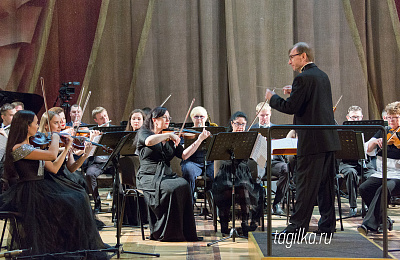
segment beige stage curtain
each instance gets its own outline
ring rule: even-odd
[[[265,88],[278,89],[292,82],[294,74],[288,64],[288,50],[295,42],[305,41],[315,48],[316,64],[330,76],[334,103],[343,95],[335,114],[338,123],[343,122],[349,105],[358,105],[363,108],[366,119],[376,119],[386,104],[399,99],[399,72],[400,38],[398,12],[399,0],[295,0],[217,0],[169,0],[165,1],[149,0],[83,0],[79,0],[14,1],[22,6],[45,7],[38,18],[32,42],[25,40],[23,45],[31,48],[30,56],[18,54],[2,54],[6,48],[18,48],[20,44],[8,44],[0,46],[0,54],[9,60],[0,70],[0,87],[7,90],[24,92],[37,92],[37,76],[44,75],[51,86],[49,105],[54,103],[57,93],[56,84],[69,80],[81,81],[92,95],[83,121],[91,123],[90,111],[97,106],[105,106],[115,125],[124,120],[133,108],[156,107],[171,93],[171,98],[165,105],[170,111],[174,122],[182,122],[192,99],[196,99],[195,105],[201,105],[207,108],[214,122],[225,126],[231,113],[240,110],[248,114],[250,120],[254,117],[256,104],[264,100]],[[274,123],[291,123],[293,117],[274,111],[272,119]],[[8,8],[0,7],[0,23],[4,22]],[[23,36],[19,28],[5,26],[10,33]],[[66,47],[83,44],[77,48]],[[54,5],[54,18],[52,9],[50,5]]]

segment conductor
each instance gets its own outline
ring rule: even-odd
[[[296,196],[295,211],[290,219],[290,224],[281,232],[286,233],[297,233],[302,229],[307,233],[315,202],[318,202],[319,210],[321,215],[316,233],[325,233],[330,236],[335,230],[334,191],[335,161],[334,151],[340,150],[339,138],[336,130],[306,129],[308,130],[295,130],[298,134]],[[328,76],[315,65],[312,50],[307,43],[298,42],[289,51],[289,59],[288,64],[292,66],[293,70],[300,73],[294,79],[292,86],[287,86],[283,88],[285,94],[291,95],[285,100],[267,88],[265,96],[272,108],[287,114],[294,114],[293,125],[334,125],[333,107],[330,82]]]

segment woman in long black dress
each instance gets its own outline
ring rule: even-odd
[[[176,135],[172,133],[162,133],[162,130],[168,128],[171,119],[169,113],[165,107],[157,107],[151,111],[142,127],[137,134],[138,140],[137,146],[139,154],[140,166],[137,177],[137,187],[144,191],[144,196],[149,208],[149,219],[151,239],[163,241],[198,241],[194,217],[191,192],[190,187],[187,181],[173,173],[170,167],[170,161],[176,156],[179,158],[186,159],[192,155],[197,149],[203,140],[211,134],[204,130],[193,144],[185,149],[180,144],[180,138]]]
[[[81,250],[88,249],[100,249],[105,247],[97,230],[90,206],[87,194],[77,185],[69,185],[65,182],[59,181],[53,176],[45,173],[45,169],[55,174],[63,163],[72,143],[72,137],[67,137],[65,150],[58,156],[59,138],[58,134],[53,134],[51,143],[48,150],[37,149],[30,144],[30,137],[36,134],[38,127],[36,115],[30,111],[23,110],[17,112],[14,116],[8,139],[6,151],[5,172],[4,178],[12,185],[0,198],[1,206],[0,210],[7,210],[16,211],[22,215],[19,227],[21,238],[20,244],[15,244],[15,248],[22,249],[32,248],[32,254],[39,254]],[[88,255],[88,259],[108,259],[105,253],[97,252]],[[75,255],[79,260],[82,256]],[[73,258],[69,255],[68,259]]]
[[[262,187],[254,181],[249,165],[249,160],[236,160],[236,173],[235,186],[236,200],[241,207],[242,229],[245,237],[249,231],[254,231],[256,228],[262,213],[262,206],[264,195]],[[228,234],[229,232],[228,226],[230,213],[230,209],[232,205],[232,181],[231,176],[232,168],[232,164],[230,160],[226,161],[223,161],[213,183],[212,191],[215,199],[215,202],[219,210],[219,214],[221,227],[221,233]],[[247,122],[247,116],[242,112],[238,111],[231,116],[230,123],[230,132],[240,132],[245,131]],[[248,224],[249,215],[251,215],[251,222],[249,227]]]

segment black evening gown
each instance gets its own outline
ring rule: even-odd
[[[14,158],[14,165],[19,176],[19,181],[8,190],[0,197],[2,205],[0,210],[6,210],[20,212],[22,219],[18,227],[21,238],[21,242],[14,243],[14,249],[25,249],[32,248],[32,254],[40,254],[82,250],[92,250],[106,248],[97,230],[89,203],[89,199],[84,189],[72,182],[67,182],[59,178],[55,175],[44,173],[44,162],[36,160],[28,160],[23,158],[35,149],[32,145],[25,144],[15,150],[12,154]],[[109,259],[105,252],[94,252],[87,255],[87,259]],[[54,258],[48,257],[43,258],[45,259],[65,259],[59,256]],[[74,256],[64,256],[69,259],[74,259]],[[75,255],[77,260],[83,257]]]
[[[149,223],[151,235],[151,239],[163,241],[198,241],[192,203],[192,197],[190,187],[187,181],[173,173],[170,167],[170,162],[174,156],[182,157],[183,148],[180,144],[175,148],[174,144],[171,140],[164,144],[160,143],[150,147],[145,145],[145,139],[154,133],[146,129],[140,129],[138,133],[138,149],[140,162],[140,166],[137,177],[137,188],[143,190],[145,200],[149,209]]]

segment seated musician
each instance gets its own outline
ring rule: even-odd
[[[134,109],[130,114],[128,118],[128,122],[125,131],[137,131],[143,124],[145,117],[146,119],[146,114],[140,109]]]
[[[277,184],[277,188],[273,204],[272,205],[273,213],[277,215],[283,215],[284,213],[282,209],[280,204],[284,197],[284,195],[287,191],[287,182],[289,175],[289,171],[288,166],[283,155],[274,155],[271,162],[271,166],[272,176],[275,176],[279,178]],[[260,102],[256,107],[256,111],[258,114],[258,118],[259,122],[253,125],[252,128],[268,128],[273,125],[270,121],[271,115],[271,108],[268,103]],[[261,172],[260,181],[264,177],[265,171],[265,167]]]
[[[137,146],[139,154],[140,166],[137,176],[137,188],[143,190],[145,200],[149,208],[150,239],[165,241],[198,241],[192,203],[190,188],[187,181],[173,173],[169,163],[175,156],[184,160],[191,156],[198,148],[203,140],[209,136],[210,132],[204,130],[193,144],[186,148],[181,147],[179,136],[172,133],[162,133],[162,130],[167,129],[170,123],[170,115],[168,111],[165,107],[155,107],[147,117],[144,124],[137,134]]]
[[[66,123],[66,126],[69,126],[71,127],[75,124],[73,123],[79,122],[82,118],[83,113],[82,108],[77,104],[75,104],[71,106],[70,111],[70,115],[71,121]],[[80,125],[83,126],[87,125],[86,123],[80,122]]]
[[[101,212],[101,201],[98,189],[97,177],[101,174],[105,173],[106,174],[114,174],[114,168],[110,166],[106,170],[102,170],[103,165],[106,163],[109,157],[108,155],[98,156],[91,157],[88,163],[88,166],[86,170],[86,178],[89,190],[93,197],[95,204],[95,213]],[[102,107],[96,107],[92,112],[92,116],[95,122],[100,126],[109,126],[109,121],[108,113],[106,109]]]
[[[214,179],[214,163],[211,161],[207,161],[205,164],[205,160],[206,150],[198,150],[186,160],[182,160],[181,165],[182,173],[182,177],[187,180],[190,186],[192,192],[193,198],[193,202],[195,202],[194,194],[196,178],[202,174],[205,167],[206,171],[206,175],[212,180]],[[205,108],[200,106],[196,106],[198,107],[193,108],[190,114],[190,116],[193,122],[195,127],[205,127],[205,123],[208,117],[207,112]]]
[[[346,182],[346,189],[349,197],[350,211],[350,216],[355,216],[357,213],[357,193],[358,187],[360,180],[362,163],[358,161],[344,160],[339,163],[339,174],[343,175]],[[347,121],[359,121],[363,119],[362,109],[358,106],[350,106],[348,110],[348,114],[346,115]]]
[[[264,193],[262,186],[253,180],[251,171],[249,167],[249,160],[236,160],[237,164],[236,169],[235,192],[237,196],[237,201],[240,205],[241,209],[242,227],[243,233],[246,237],[249,231],[253,231],[258,227],[258,223],[262,213],[262,206]],[[221,233],[226,234],[230,233],[228,226],[230,215],[230,211],[232,204],[232,182],[231,175],[232,165],[230,160],[226,161],[223,161],[214,180],[212,190],[219,212],[221,228]],[[243,112],[239,111],[231,116],[229,127],[229,132],[241,132],[245,131],[247,122],[247,117]],[[251,221],[250,226],[248,226],[249,212],[251,215]]]
[[[16,112],[14,105],[7,103],[2,106],[1,107],[0,109],[1,119],[2,117],[1,130],[2,128],[7,136],[9,132],[9,126],[10,128],[11,122],[13,117]]]
[[[60,124],[61,131],[65,131],[70,134],[72,135],[73,133],[73,129],[70,129],[66,130],[67,128],[66,123],[66,119],[64,111],[64,109],[60,107],[53,107],[48,110],[51,111],[52,111],[59,115],[60,119],[61,119]]]
[[[393,227],[393,222],[389,217],[385,220],[382,220],[382,211],[386,209],[381,209],[382,179],[382,136],[379,131],[375,136],[368,141],[367,146],[367,154],[371,156],[377,156],[377,170],[364,183],[360,185],[360,194],[368,207],[368,211],[361,224],[358,228],[359,232],[365,235],[370,231],[382,232],[382,222],[387,220],[388,228],[391,231]],[[389,202],[390,196],[400,195],[400,172],[399,168],[400,160],[400,145],[399,134],[394,132],[400,129],[400,102],[396,101],[387,105],[385,109],[387,113],[387,119],[389,124],[383,138],[388,138],[392,137],[387,146],[387,178],[388,200]]]
[[[20,101],[15,101],[11,103],[15,107],[16,111],[24,110],[24,103]]]
[[[73,151],[68,153],[65,160],[59,170],[57,176],[67,179],[85,188],[86,188],[86,183],[81,174],[75,173],[82,165],[89,155],[89,152],[92,146],[90,142],[83,145],[83,150],[82,156],[78,159],[76,161],[73,155]],[[41,118],[39,127],[38,131],[42,133],[46,134],[50,132],[56,132],[61,133],[61,118],[58,114],[53,111],[48,110],[49,120],[47,120],[47,113],[44,113]],[[64,152],[64,148],[60,148],[60,152]],[[51,124],[49,128],[48,122]]]

